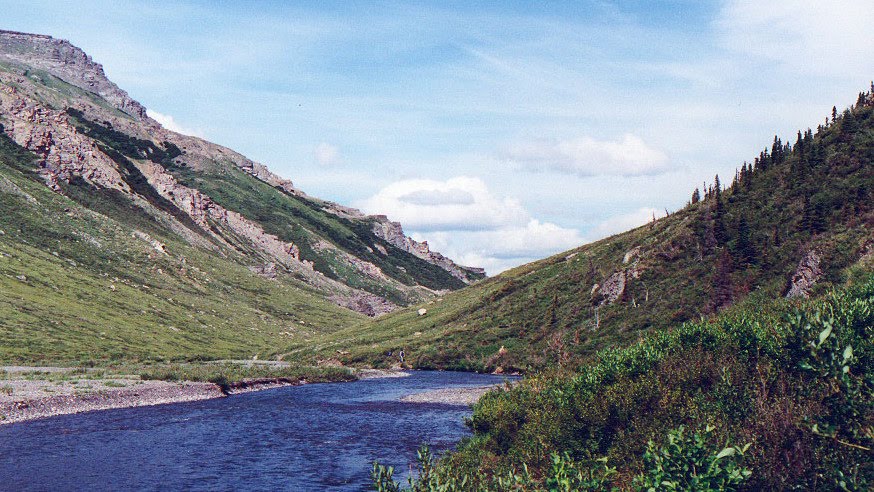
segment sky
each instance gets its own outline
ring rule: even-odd
[[[465,265],[485,267],[490,275],[631,228],[685,205],[695,187],[719,174],[724,182],[777,136],[793,140],[797,129],[815,128],[833,108],[850,106],[874,79],[874,3],[869,0],[786,1],[475,1],[406,2],[352,1],[122,1],[0,0],[0,28],[46,34],[72,41],[105,67],[106,74],[168,128],[226,145],[263,164],[309,194],[401,221],[406,233]]]

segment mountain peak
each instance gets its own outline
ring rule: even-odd
[[[97,63],[85,52],[68,41],[41,34],[32,34],[13,31],[0,30],[0,58],[45,71],[65,82],[98,95],[116,108],[137,119],[142,120],[146,118],[146,108],[132,98],[125,92],[107,78],[101,64]]]

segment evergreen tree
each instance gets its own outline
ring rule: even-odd
[[[736,247],[737,255],[741,262],[747,264],[752,264],[756,262],[756,250],[750,238],[750,227],[746,217],[746,215],[742,215],[738,223]]]
[[[725,244],[726,238],[726,231],[724,221],[724,214],[725,216],[724,205],[722,199],[721,186],[718,175],[715,176],[714,193],[715,204],[713,228],[714,235],[717,245],[721,246]]]
[[[822,200],[816,200],[813,204],[810,222],[810,233],[817,234],[826,231],[826,207]]]
[[[712,279],[711,302],[711,307],[714,312],[730,305],[733,299],[733,285],[731,275],[733,268],[733,264],[731,256],[727,250],[723,249],[717,260],[715,271]]]
[[[826,227],[826,209],[825,205],[821,199],[816,199],[812,201],[809,196],[805,195],[803,204],[802,223],[802,229],[812,234],[817,234],[823,232]]]
[[[700,200],[701,196],[698,188],[696,188],[693,193],[691,199],[691,203],[694,204],[698,203]]]
[[[841,129],[842,137],[847,137],[843,140],[849,140],[858,130],[858,123],[855,116],[852,111],[846,109],[842,117],[841,125]]]

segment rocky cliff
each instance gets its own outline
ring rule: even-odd
[[[269,264],[279,266],[279,272],[304,281],[338,304],[374,316],[400,305],[427,299],[436,292],[456,288],[484,276],[482,270],[463,267],[403,235],[400,224],[308,196],[264,166],[220,145],[169,131],[147,116],[145,108],[106,78],[102,66],[70,42],[39,35],[0,30],[0,124],[6,137],[36,155],[35,170],[48,188],[71,197],[88,195],[77,190],[83,186],[119,193],[169,231],[215,254],[237,256],[254,271]]]

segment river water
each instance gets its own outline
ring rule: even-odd
[[[425,441],[436,450],[447,450],[469,433],[462,422],[471,410],[463,406],[399,402],[402,396],[435,389],[469,387],[500,383],[505,379],[497,376],[446,372],[414,372],[408,377],[372,379],[352,383],[318,384],[273,389],[214,400],[67,415],[36,421],[0,426],[0,490],[327,490],[351,491],[368,490],[370,469],[375,459],[404,473],[415,459],[415,451]]]

